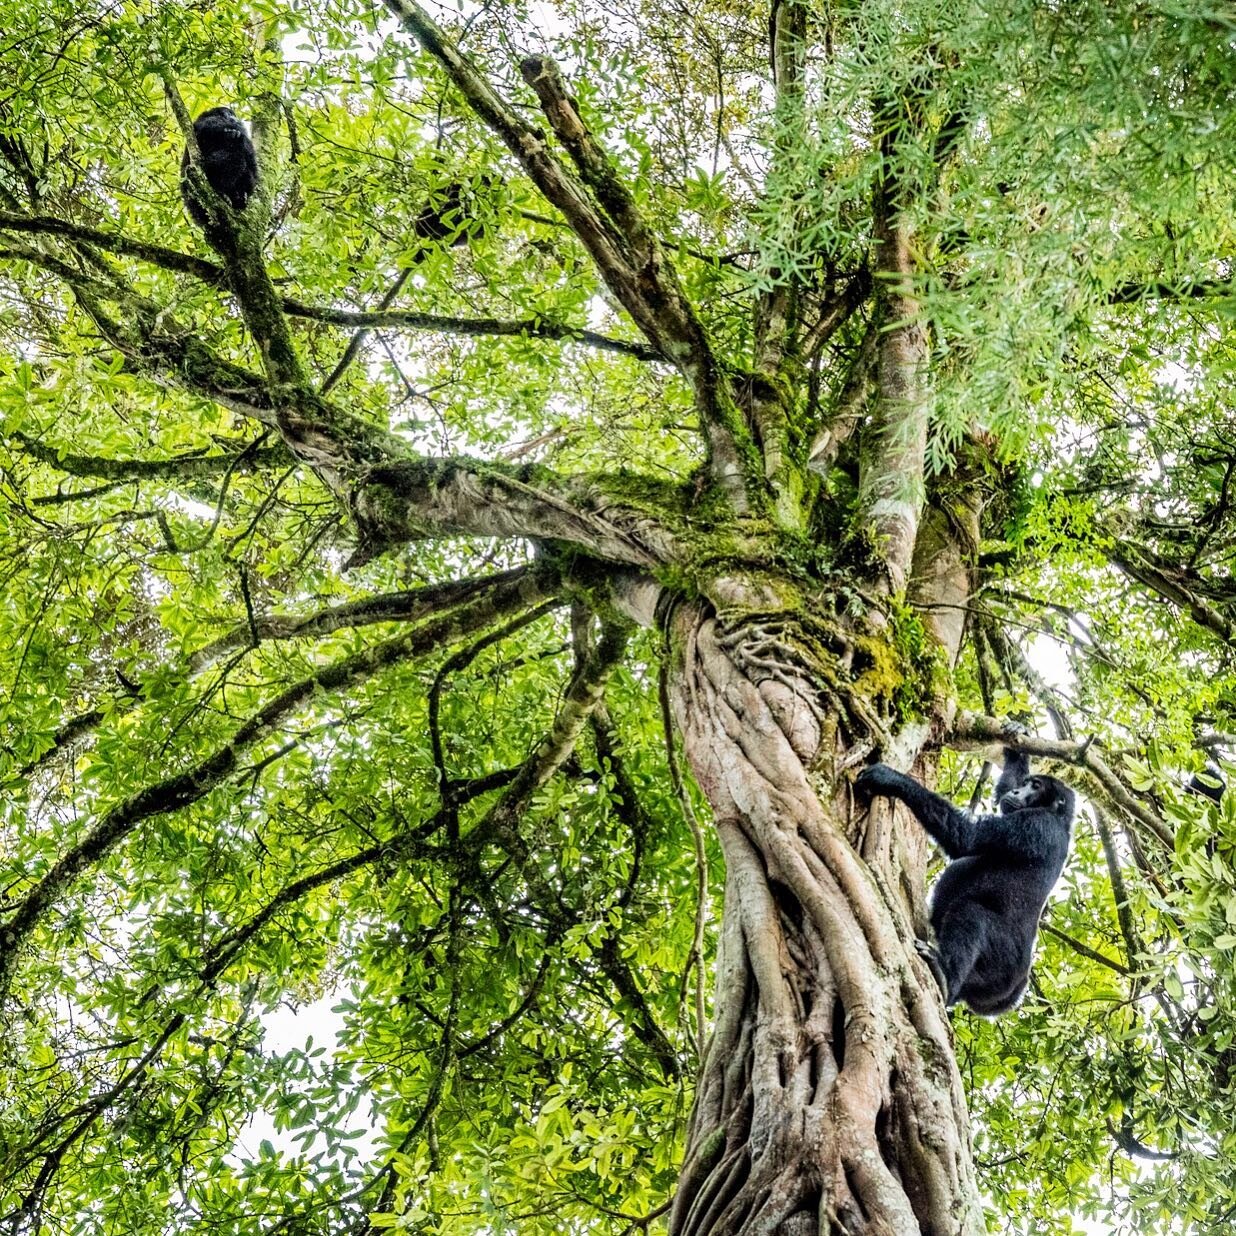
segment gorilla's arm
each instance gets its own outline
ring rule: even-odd
[[[855,780],[855,790],[863,797],[869,799],[877,795],[892,797],[900,800],[912,811],[923,827],[951,859],[976,853],[988,817],[973,817],[959,809],[946,798],[925,788],[912,778],[881,763],[866,767]]]
[[[1002,771],[995,788],[995,798],[998,807],[1003,795],[1016,789],[1024,783],[1030,775],[1029,756],[1025,752],[1006,747],[1003,752],[1004,760]]]
[[[946,798],[925,788],[913,779],[883,764],[875,764],[863,770],[855,780],[855,789],[864,799],[879,795],[897,798],[908,806],[922,826],[951,859],[982,854],[1020,855],[1035,859],[1053,852],[1062,833],[1067,843],[1068,822],[1072,816],[1071,806],[1064,817],[1045,810],[1019,810],[1009,814],[972,815],[958,808]],[[1001,778],[1001,793],[1017,787],[1004,784],[1009,773],[1007,767]]]

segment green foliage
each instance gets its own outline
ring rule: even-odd
[[[0,1040],[0,1216],[15,1231],[160,1233],[196,1227],[227,1232],[628,1233],[672,1194],[696,1060],[693,839],[669,775],[658,695],[659,639],[641,634],[605,689],[605,719],[522,805],[513,837],[486,833],[505,787],[551,729],[581,650],[563,610],[495,638],[524,605],[466,625],[467,602],[447,604],[462,628],[329,689],[313,685],[329,668],[431,624],[428,614],[291,632],[290,621],[551,557],[588,600],[591,564],[570,548],[427,537],[349,569],[355,531],[325,482],[252,417],[239,388],[195,392],[182,369],[150,376],[142,342],[107,340],[79,281],[120,273],[130,290],[102,308],[258,373],[264,360],[223,287],[118,250],[0,226],[0,718],[0,914],[4,918],[122,806],[227,752],[243,723],[299,682],[305,695],[239,750],[228,773],[150,815],[83,865],[15,953]],[[763,14],[740,2],[560,4],[469,9],[464,49],[529,110],[511,51],[551,45],[586,120],[672,259],[727,373],[752,372],[756,298],[793,285],[791,318],[810,328],[873,260],[872,186],[889,173],[903,186],[931,358],[931,467],[947,473],[963,440],[990,445],[970,629],[998,628],[1050,679],[1044,692],[970,644],[948,683],[921,613],[895,602],[890,631],[903,665],[876,658],[863,688],[919,719],[944,695],[998,716],[1044,712],[1052,698],[1176,839],[1170,848],[1082,779],[1104,816],[1081,819],[1067,879],[1048,909],[1032,993],[1015,1017],[954,1022],[993,1232],[1220,1232],[1236,1210],[1236,797],[1216,807],[1181,788],[1204,754],[1236,757],[1233,312],[1234,27],[1219,5],[873,2],[814,12],[802,108],[772,107]],[[385,11],[348,1],[100,4],[12,0],[0,54],[0,212],[65,220],[214,261],[179,204],[179,135],[159,75],[168,70],[191,113],[226,100],[251,120],[273,91],[286,107],[267,261],[279,294],[324,312],[288,319],[314,383],[328,379],[350,338],[324,311],[375,307],[409,269],[395,306],[414,314],[525,323],[515,334],[383,327],[333,387],[338,406],[431,456],[476,456],[531,487],[551,469],[680,533],[692,560],[661,568],[661,579],[691,597],[728,565],[801,579],[862,575],[876,550],[855,527],[862,403],[823,469],[812,519],[820,543],[774,542],[758,519],[718,527],[719,496],[706,491],[697,402],[682,375],[632,348],[640,340],[566,223]],[[871,311],[868,301],[776,378],[799,454],[844,411]],[[467,213],[431,244],[416,228],[426,205],[462,184]],[[968,796],[978,761],[946,757],[946,787]],[[598,331],[614,348],[541,337],[539,326]],[[718,922],[719,858],[709,849],[708,922]]]

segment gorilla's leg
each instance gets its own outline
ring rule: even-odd
[[[1033,942],[1010,930],[1010,924],[993,921],[986,945],[958,995],[973,1011],[992,1016],[1013,1009],[1023,996],[1028,983],[1028,977],[1033,955]]]
[[[937,948],[934,943],[917,938],[914,942],[916,951],[925,962],[930,970],[946,1002],[948,998],[948,981],[941,964]]]
[[[985,909],[971,902],[961,901],[948,909],[935,925],[939,963],[947,984],[946,1004],[952,1005],[960,999],[977,961],[987,948],[990,931],[990,915]]]
[[[1028,985],[1028,971],[1014,976],[1003,991],[995,992],[981,987],[962,993],[966,1003],[973,1012],[988,1016],[993,1016],[1010,1011],[1020,1003]]]

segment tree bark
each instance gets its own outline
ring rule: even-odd
[[[790,639],[758,621],[731,630],[703,605],[678,610],[673,623],[676,654],[670,689],[688,760],[713,810],[727,871],[716,994],[717,1022],[703,1062],[682,1176],[669,1225],[674,1236],[728,1236],[884,1233],[977,1233],[983,1229],[971,1164],[967,1116],[947,1021],[934,980],[911,946],[918,909],[898,889],[922,887],[921,857],[913,879],[902,880],[890,846],[864,860],[863,817],[853,807],[842,771],[867,745],[843,693],[829,709],[817,677],[793,654]]]

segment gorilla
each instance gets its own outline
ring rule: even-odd
[[[1213,762],[1207,761],[1204,771],[1201,775],[1194,773],[1186,787],[1188,791],[1207,798],[1216,804],[1220,804],[1226,789],[1226,782],[1220,770]]]
[[[1030,774],[1027,754],[1006,747],[1002,773],[995,790],[999,814],[974,816],[883,763],[866,767],[855,780],[855,790],[865,801],[881,795],[902,800],[951,860],[932,891],[930,916],[936,939],[935,949],[920,942],[920,949],[941,982],[948,1006],[961,1001],[976,1013],[992,1016],[1015,1008],[1026,990],[1041,911],[1063,868],[1067,854],[1075,805],[1075,793],[1054,777]]]
[[[258,162],[255,148],[242,122],[229,107],[221,106],[204,111],[194,122],[194,131],[200,152],[202,170],[212,189],[238,211],[245,208],[258,183]],[[196,194],[186,174],[189,164],[189,154],[186,149],[181,164],[181,192],[188,214],[199,227],[206,229],[209,223],[209,214]]]

